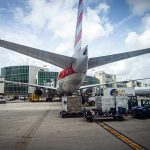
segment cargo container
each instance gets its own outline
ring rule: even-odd
[[[82,100],[80,96],[63,96],[62,99],[62,105],[63,111],[60,112],[60,114],[62,117],[71,116],[80,116],[81,114],[81,112]]]

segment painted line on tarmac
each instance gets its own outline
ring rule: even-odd
[[[130,138],[126,136],[120,132],[106,124],[107,123],[101,122],[96,122],[96,123],[107,131],[113,135],[126,144],[130,147],[135,150],[147,150],[145,147],[139,144]]]
[[[37,130],[43,122],[46,117],[50,111],[50,110],[51,109],[47,110],[39,117],[37,121],[34,122],[31,126],[25,133],[21,138],[16,144],[15,146],[15,150],[25,150],[28,144]]]

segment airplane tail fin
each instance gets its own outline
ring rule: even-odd
[[[77,19],[76,30],[75,34],[74,49],[74,56],[76,56],[79,52],[81,50],[81,46],[82,32],[82,23],[83,9],[83,0],[79,0],[78,9]]]

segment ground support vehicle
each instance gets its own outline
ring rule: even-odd
[[[91,106],[95,106],[95,96],[91,96],[93,97],[89,97],[87,101],[87,103]]]
[[[82,100],[80,96],[63,96],[62,99],[62,106],[63,110],[60,112],[60,116],[64,118],[65,117],[81,117],[81,112]]]
[[[131,115],[135,118],[146,119],[146,118],[150,118],[150,99],[148,100],[141,100],[141,106],[138,106],[132,107]]]
[[[4,96],[0,96],[0,103],[6,103],[6,100]]]
[[[137,96],[128,96],[128,112],[131,113],[132,107],[138,106],[138,101]]]
[[[39,96],[35,94],[32,94],[29,99],[29,101],[34,102],[39,102]]]
[[[19,96],[19,100],[24,100],[25,102],[26,98],[25,96],[24,96]]]
[[[84,108],[81,110],[82,115],[86,120],[90,122],[100,120],[106,119],[110,119],[122,121],[124,120],[124,115],[126,112],[126,110],[125,109],[120,107],[119,109],[120,110],[116,112],[114,108],[111,108],[109,112],[102,112],[102,110],[100,109],[96,109],[88,110]]]
[[[53,98],[57,96],[57,92],[54,90],[49,90],[51,89],[47,90],[46,94],[45,92],[46,96],[45,94],[46,98],[46,102],[52,102]]]
[[[128,106],[128,99],[126,95],[120,95],[122,96],[117,95],[119,96],[114,95],[114,96],[107,97],[101,96],[95,96],[95,104],[96,108],[91,110],[86,110],[84,107],[81,112],[85,119],[87,119],[89,121],[104,119],[104,118],[111,119],[120,120],[124,120],[124,115],[126,115]]]

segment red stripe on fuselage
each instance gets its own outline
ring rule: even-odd
[[[62,79],[66,77],[75,73],[76,73],[73,69],[71,65],[70,67],[69,67],[65,69],[59,73],[58,80]]]

